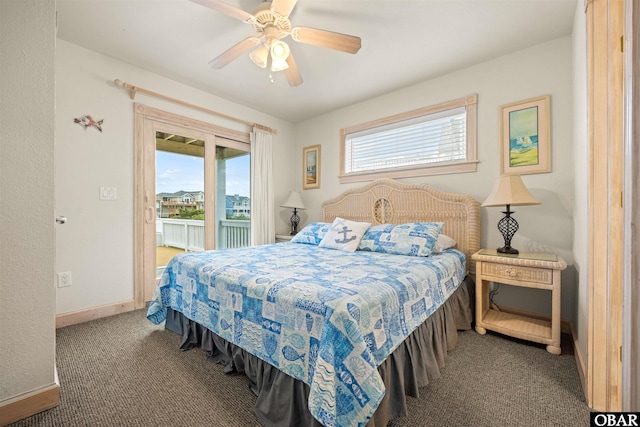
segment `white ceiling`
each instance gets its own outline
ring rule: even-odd
[[[270,82],[268,70],[258,68],[245,53],[222,69],[210,69],[208,62],[241,40],[254,34],[252,26],[187,0],[57,0],[58,38],[118,59],[191,86],[294,123],[361,101],[571,33],[577,0],[339,0],[299,0],[290,17],[293,26],[306,26],[359,36],[363,47],[354,55],[295,42],[287,37],[304,82],[299,86],[290,88],[283,73],[272,73],[274,82]],[[227,0],[229,4],[252,13],[262,4],[261,0]],[[148,89],[143,82],[128,82]],[[523,64],[523,66],[544,66],[544,64]]]

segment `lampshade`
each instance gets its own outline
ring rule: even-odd
[[[271,71],[275,72],[284,70],[288,68],[289,66],[286,61],[289,55],[290,50],[287,44],[281,41],[275,41],[271,46],[271,58],[272,60]]]
[[[269,49],[263,44],[262,44],[253,51],[250,55],[251,60],[260,68],[266,68],[269,53]]]
[[[282,203],[281,207],[293,208],[298,209],[305,209],[305,207],[301,199],[301,197],[299,193],[295,191],[291,191],[288,196],[286,200]]]
[[[513,206],[536,205],[541,204],[541,202],[534,198],[525,186],[520,176],[518,175],[505,175],[498,178],[491,192],[482,205],[483,206],[500,206],[509,205]]]

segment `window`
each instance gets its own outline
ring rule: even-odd
[[[463,98],[377,120],[341,130],[341,172],[340,179],[342,183],[368,180],[383,177],[408,177],[452,173],[475,172],[477,163],[476,136],[476,116],[477,94]]]

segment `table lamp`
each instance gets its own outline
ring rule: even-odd
[[[506,211],[502,212],[506,215],[498,222],[498,229],[502,233],[504,240],[504,246],[497,249],[497,252],[507,254],[519,254],[518,250],[511,247],[511,241],[519,227],[518,222],[510,215],[515,213],[509,209],[513,206],[537,205],[542,203],[536,200],[526,188],[519,175],[505,175],[499,177],[494,186],[490,194],[481,206],[485,207],[506,205]]]
[[[293,213],[290,218],[291,226],[291,230],[289,234],[293,236],[298,232],[297,228],[300,221],[300,219],[297,213],[297,209],[306,209],[302,201],[299,193],[291,190],[287,198],[280,207],[293,208]]]

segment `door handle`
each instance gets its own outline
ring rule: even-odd
[[[153,207],[149,206],[146,208],[145,209],[145,221],[147,224],[151,224],[153,221]]]
[[[58,216],[55,221],[59,224],[65,224],[67,222],[67,218],[64,216]]]

